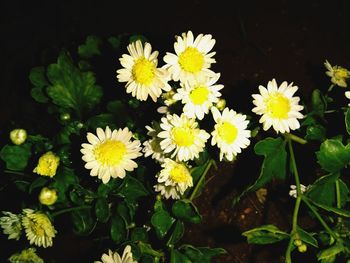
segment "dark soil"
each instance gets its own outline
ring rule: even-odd
[[[259,84],[264,85],[274,77],[279,83],[285,80],[300,87],[299,95],[307,102],[313,88],[325,89],[329,82],[324,73],[323,62],[327,59],[330,63],[350,68],[350,58],[349,1],[343,1],[294,1],[242,1],[229,8],[228,1],[167,1],[157,2],[145,1],[141,4],[133,1],[66,1],[9,1],[0,2],[1,68],[0,126],[0,137],[6,138],[10,123],[20,123],[22,119],[36,114],[41,117],[39,110],[30,110],[31,99],[29,93],[31,86],[28,80],[28,73],[32,67],[41,65],[44,56],[42,51],[52,47],[58,49],[63,46],[72,46],[83,41],[87,35],[109,36],[127,32],[143,34],[149,39],[155,49],[172,51],[174,35],[190,30],[196,35],[200,33],[212,34],[216,41],[214,49],[217,53],[214,71],[221,73],[220,81],[225,87],[222,93],[230,108],[248,114],[251,110],[251,94],[256,92]],[[245,262],[273,263],[282,262],[286,244],[259,246],[248,245],[241,233],[262,224],[273,224],[289,232],[293,205],[288,194],[288,183],[274,182],[268,185],[266,200],[261,203],[254,192],[245,196],[233,208],[232,200],[257,178],[262,159],[254,155],[251,147],[240,155],[235,163],[220,163],[218,169],[211,168],[208,176],[210,180],[200,198],[194,200],[204,218],[201,224],[187,226],[183,242],[200,246],[223,247],[229,254],[215,258],[214,262]],[[92,244],[83,238],[59,236],[56,244],[49,252],[57,255],[57,262],[83,262],[84,257],[91,259]],[[308,183],[314,180],[315,170],[313,166],[312,145],[298,155],[302,182]],[[316,262],[311,253],[295,254],[295,262]],[[305,215],[301,220],[306,229],[314,225]],[[9,245],[7,241],[0,251],[1,256],[8,256]],[[119,65],[115,57],[115,63],[112,74]],[[8,207],[2,199],[1,206]]]

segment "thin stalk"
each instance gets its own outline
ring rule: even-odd
[[[31,177],[27,174],[19,171],[7,170],[8,169],[4,170],[5,173],[19,175],[26,177]]]
[[[89,209],[92,207],[90,206],[85,205],[85,206],[72,207],[60,210],[60,211],[55,212],[51,214],[51,218],[52,216],[53,218],[59,215],[70,212],[75,211],[87,209]]]
[[[292,167],[295,180],[296,183],[297,197],[301,196],[302,192],[301,193],[300,181],[299,176],[295,159],[294,150],[293,152],[292,142],[290,137],[287,137],[288,146],[290,154],[291,165]]]
[[[291,140],[301,144],[306,144],[307,142],[306,140],[296,135],[290,133],[286,133],[285,135],[284,133],[284,137]]]
[[[206,175],[210,168],[213,163],[213,159],[212,161],[211,159],[207,161],[205,170],[204,171],[202,174],[195,187],[189,198],[189,200],[191,200],[192,201],[195,197],[200,187],[200,186],[205,178]]]
[[[335,85],[333,84],[331,84],[328,89],[327,92],[328,93],[332,91],[332,90]]]
[[[315,208],[313,206],[308,200],[305,196],[302,196],[302,201],[309,207],[312,212],[316,217],[327,232],[336,240],[338,240],[338,238],[336,234],[334,232],[327,224],[322,218]]]
[[[341,206],[341,202],[340,189],[339,179],[338,178],[335,182],[336,194],[336,202],[337,208],[339,208],[340,210]],[[338,218],[338,223],[342,222],[342,219],[339,215]]]

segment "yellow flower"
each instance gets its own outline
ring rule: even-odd
[[[4,211],[2,211],[2,212],[4,216],[0,217],[0,225],[3,229],[3,233],[8,235],[8,239],[14,239],[19,240],[20,237],[22,233],[21,216],[22,215],[17,215],[10,212]]]
[[[36,253],[36,249],[34,248],[23,249],[20,253],[13,254],[9,259],[9,262],[14,263],[44,263],[43,259],[39,257]]]
[[[10,138],[12,142],[13,143],[17,145],[23,144],[26,140],[27,138],[27,134],[26,130],[22,129],[15,129],[10,132]]]
[[[53,153],[54,152],[49,151],[40,157],[37,166],[33,171],[34,172],[38,174],[43,176],[47,176],[51,177],[55,176],[57,168],[59,164],[60,158]]]
[[[58,196],[57,195],[57,191],[54,189],[50,189],[46,187],[43,187],[39,195],[39,199],[40,203],[48,206],[54,204],[57,200]]]
[[[57,232],[49,219],[46,215],[41,212],[36,212],[31,209],[23,209],[23,213],[22,224],[25,230],[27,238],[30,242],[30,244],[34,244],[39,247],[41,246],[45,248],[52,246],[53,242],[52,240],[55,236]]]
[[[326,71],[326,75],[330,77],[331,77],[331,82],[336,85],[346,88],[347,86],[346,80],[349,78],[350,78],[350,71],[347,70],[347,69],[340,66],[333,66],[326,60],[324,64],[328,71]]]

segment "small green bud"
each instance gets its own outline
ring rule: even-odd
[[[305,244],[301,244],[303,245],[298,246],[298,251],[301,253],[305,253],[307,250],[307,246]]]
[[[217,103],[216,104],[216,108],[221,111],[225,108],[226,104],[226,100],[224,99],[219,99]]]
[[[10,138],[12,142],[13,143],[17,145],[23,144],[26,140],[27,138],[27,134],[26,130],[22,129],[15,129],[10,132]]]
[[[60,116],[60,120],[63,121],[68,121],[72,118],[71,117],[69,113],[61,113]]]
[[[294,245],[298,247],[302,245],[303,244],[301,240],[299,239],[295,239],[294,241]]]

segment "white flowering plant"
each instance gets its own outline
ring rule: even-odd
[[[223,248],[196,247],[190,244],[182,244],[186,224],[201,224],[202,217],[193,200],[201,195],[206,183],[208,171],[213,168],[219,174],[220,162],[239,162],[239,153],[252,146],[257,156],[264,156],[260,175],[233,201],[234,205],[247,193],[257,191],[276,180],[284,184],[293,179],[290,202],[295,202],[290,229],[280,229],[270,223],[242,233],[250,244],[269,244],[286,241],[285,262],[292,262],[292,253],[296,248],[299,252],[312,251],[321,262],[333,262],[337,259],[348,259],[350,254],[348,196],[349,190],[344,176],[350,157],[348,139],[350,132],[350,111],[347,104],[343,105],[332,97],[336,86],[346,89],[350,71],[338,66],[333,67],[325,61],[326,74],[331,77],[331,88],[313,90],[309,105],[297,96],[298,86],[273,79],[266,86],[260,85],[252,96],[252,111],[245,113],[227,107],[220,91],[225,87],[220,82],[220,74],[213,71],[212,64],[216,63],[214,50],[215,40],[210,34],[194,35],[190,30],[175,37],[174,50],[165,53],[162,59],[144,36],[124,34],[106,39],[91,35],[76,49],[61,49],[55,61],[32,69],[29,75],[32,97],[47,113],[46,122],[38,127],[17,127],[9,132],[8,142],[1,148],[0,157],[4,164],[4,185],[15,185],[25,197],[13,211],[2,211],[0,222],[4,236],[18,241],[24,234],[30,245],[46,248],[55,245],[54,239],[67,224],[73,229],[75,234],[95,240],[102,262],[211,262],[214,257],[227,253]],[[310,182],[307,187],[301,184],[302,175],[298,173],[296,156],[293,149],[293,143],[315,147],[313,152],[322,172],[306,177]],[[10,262],[43,262],[33,246],[9,257]],[[298,221],[300,209],[305,209],[312,220],[318,223],[317,228],[303,229]],[[328,130],[328,119],[340,114],[342,120],[335,132]],[[54,224],[60,216],[69,219],[64,226]]]

